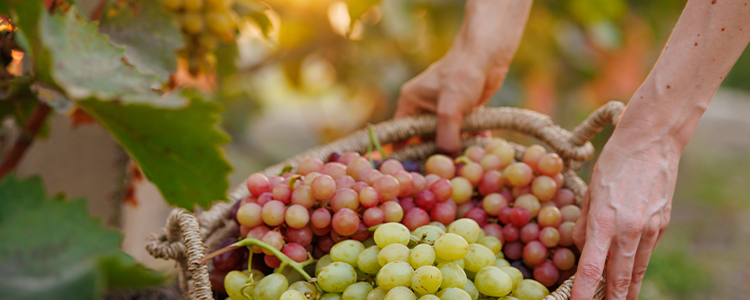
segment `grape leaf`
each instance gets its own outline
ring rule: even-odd
[[[116,102],[91,99],[79,102],[80,107],[101,124],[114,136],[141,168],[148,179],[156,185],[167,202],[173,205],[192,210],[196,204],[207,209],[212,201],[225,199],[225,193],[229,186],[227,176],[231,169],[219,147],[229,141],[228,136],[216,128],[219,110],[218,105],[204,101],[198,94],[183,92],[184,96],[190,98],[189,106],[179,109],[167,109],[134,103],[127,104]]]
[[[158,76],[148,76],[141,74],[133,67],[123,63],[124,49],[110,45],[108,36],[99,33],[95,23],[88,23],[76,16],[76,11],[72,9],[68,13],[51,15],[42,14],[41,21],[41,39],[46,49],[53,49],[52,54],[53,67],[50,71],[55,84],[65,91],[68,97],[73,100],[78,100],[95,97],[101,100],[118,100],[126,102],[136,102],[147,103],[159,106],[174,107],[184,106],[185,102],[175,101],[159,101],[165,99],[150,88]]]
[[[177,23],[172,14],[168,13],[162,9],[160,1],[138,1],[129,5],[125,5],[119,9],[112,9],[107,18],[102,20],[99,29],[102,33],[108,34],[113,45],[126,47],[125,56],[130,64],[134,65],[142,74],[158,75],[160,82],[168,81],[170,75],[176,71],[177,56],[175,51],[185,46]]]
[[[34,72],[39,79],[48,81],[51,80],[49,70],[51,63],[51,55],[43,45],[40,38],[40,17],[47,14],[45,9],[42,4],[42,1],[12,0],[4,0],[1,9],[3,14],[11,18],[13,23],[17,28],[15,34],[15,38],[18,43],[32,59]]]
[[[0,223],[0,287],[0,299],[98,299],[106,287],[142,287],[162,283],[166,279],[158,273],[145,272],[143,267],[123,256],[118,247],[123,237],[117,231],[103,227],[99,221],[92,218],[87,214],[87,206],[84,200],[65,201],[62,197],[46,197],[40,178],[34,178],[21,180],[10,174],[0,182]],[[148,276],[143,278],[134,278],[137,276]]]

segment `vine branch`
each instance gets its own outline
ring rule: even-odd
[[[5,156],[0,164],[0,179],[16,168],[23,156],[43,125],[51,109],[49,106],[43,103],[39,103],[33,112],[29,120],[25,125],[20,135],[11,149]]]

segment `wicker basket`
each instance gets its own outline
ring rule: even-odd
[[[207,265],[197,263],[210,249],[214,249],[221,240],[228,236],[234,224],[230,216],[230,209],[233,203],[250,194],[244,184],[229,193],[230,202],[217,203],[209,210],[196,215],[179,208],[172,211],[164,228],[149,235],[146,246],[151,255],[158,258],[175,260],[181,268],[179,283],[185,298],[213,300]],[[492,129],[507,129],[532,136],[544,142],[563,158],[565,164],[564,185],[576,194],[576,205],[580,206],[588,186],[572,171],[579,168],[581,163],[590,160],[594,154],[594,148],[589,141],[607,124],[616,124],[624,110],[623,103],[613,101],[596,110],[580,125],[571,131],[565,130],[554,124],[548,116],[532,111],[515,108],[484,108],[467,115],[461,129],[468,132]],[[435,135],[437,117],[429,115],[413,117],[393,120],[374,125],[376,136],[380,143],[385,144],[417,136]],[[311,156],[325,160],[331,152],[365,152],[369,141],[368,130],[361,130],[329,144],[310,149],[283,162],[269,167],[261,172],[267,175],[276,175],[287,165],[296,166],[304,157]],[[423,160],[437,151],[434,143],[428,142],[407,147],[394,153],[389,157],[400,160],[408,159]],[[574,275],[548,296],[544,300],[569,300]],[[478,138],[464,140],[464,147],[474,144],[482,145],[486,140]],[[599,300],[604,298],[603,278],[593,298]],[[525,147],[515,144],[517,160],[522,157]]]

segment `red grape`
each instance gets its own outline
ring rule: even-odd
[[[379,199],[381,203],[395,199],[399,195],[400,191],[400,184],[398,180],[394,177],[390,175],[384,175],[376,180],[373,185],[373,186],[380,196]]]
[[[311,187],[306,185],[300,185],[293,190],[291,198],[291,204],[298,204],[303,206],[307,208],[311,208],[315,203],[315,198],[313,197]]]
[[[564,222],[558,227],[558,231],[560,236],[559,245],[567,247],[573,246],[574,242],[572,236],[572,232],[575,225],[575,223],[573,222]]]
[[[341,155],[337,161],[338,162],[348,166],[349,163],[355,159],[361,157],[361,156],[359,153],[355,152],[346,152]]]
[[[410,231],[414,231],[419,227],[429,224],[430,218],[427,212],[420,208],[416,207],[411,209],[405,214],[402,222]]]
[[[480,164],[475,162],[470,162],[463,166],[458,173],[461,177],[465,178],[473,185],[477,185],[480,181],[483,175],[484,170]]]
[[[322,168],[324,164],[323,161],[317,158],[313,157],[308,157],[298,164],[297,173],[304,176],[312,172],[319,172]]]
[[[343,189],[340,189],[336,191],[331,199],[330,203],[332,208],[334,212],[338,212],[341,208],[348,208],[355,211],[359,208],[360,203],[359,196],[354,190],[347,188]]]
[[[249,232],[252,228],[240,225],[239,226],[240,235],[242,238],[246,238]]]
[[[492,236],[497,238],[502,242],[504,242],[504,238],[502,232],[502,227],[499,225],[495,223],[487,223],[483,228],[484,231],[486,236]]]
[[[383,176],[383,175],[380,171],[373,169],[369,170],[367,170],[363,172],[359,175],[359,180],[362,181],[366,182],[368,185],[372,186],[376,180]]]
[[[485,170],[500,170],[502,165],[502,163],[498,156],[494,154],[487,154],[481,159],[480,163],[481,167]]]
[[[238,222],[242,225],[251,228],[258,226],[263,224],[263,220],[261,214],[262,207],[255,203],[247,203],[249,204],[242,205],[237,211],[236,217]]]
[[[322,174],[329,175],[335,180],[343,176],[347,175],[346,170],[347,170],[347,166],[341,163],[337,162],[330,162],[326,164],[325,164],[321,170],[319,172]]]
[[[580,208],[574,205],[567,205],[559,209],[562,216],[562,222],[568,222],[566,221],[576,222],[580,216],[581,212]]]
[[[555,153],[547,153],[540,157],[537,164],[537,168],[540,173],[551,177],[561,172],[563,168],[563,160]]]
[[[541,230],[540,237],[540,242],[545,246],[549,248],[552,248],[558,245],[560,239],[560,235],[557,229],[553,227],[546,227]]]
[[[457,206],[456,209],[456,218],[461,219],[459,218],[464,218],[464,217],[468,211],[476,207],[473,202],[469,201],[470,202],[462,203],[463,204]]]
[[[310,218],[310,213],[309,215],[308,209],[300,205],[295,204],[288,207],[285,213],[285,220],[290,229],[291,228],[300,229],[307,226]]]
[[[359,176],[364,172],[368,170],[372,169],[372,165],[370,163],[366,158],[362,157],[358,157],[353,159],[348,163],[347,168],[347,175],[351,176],[353,179],[363,181]]]
[[[273,255],[264,255],[264,261],[266,265],[272,268],[278,268],[281,264],[281,260],[275,256]]]
[[[274,199],[280,201],[285,204],[289,203],[291,199],[291,196],[292,192],[289,188],[289,186],[285,184],[280,184],[282,185],[278,185],[272,189],[272,195]]]
[[[530,213],[532,218],[536,217],[539,212],[541,205],[537,198],[531,194],[526,194],[516,198],[515,202],[515,206],[520,207],[526,208]]]
[[[214,267],[220,271],[229,271],[238,269],[242,260],[247,258],[247,248],[243,247],[223,253],[213,258]],[[219,244],[217,249],[224,248],[238,241],[234,238],[227,238]]]
[[[341,156],[340,154],[336,152],[332,152],[331,155],[330,153],[327,159],[327,162],[337,162],[338,160]]]
[[[411,209],[415,207],[416,207],[416,205],[414,199],[410,197],[407,197],[399,199],[399,203],[401,206],[403,211],[406,213]]]
[[[357,233],[351,236],[351,238],[357,240],[361,242],[365,240],[369,237],[370,233],[368,230],[368,228],[362,220],[358,226]]]
[[[435,174],[445,179],[449,179],[454,177],[455,173],[455,167],[452,159],[447,156],[439,154],[435,154],[428,158],[425,164],[425,170],[427,174]]]
[[[313,181],[319,176],[322,175],[321,173],[317,172],[311,172],[304,176],[304,180],[303,180],[305,185],[311,186]]]
[[[548,227],[556,227],[560,225],[562,220],[562,216],[560,210],[556,207],[552,206],[548,206],[540,209],[537,218],[538,222],[541,228]]]
[[[270,191],[270,183],[267,177],[260,173],[253,173],[247,180],[246,184],[248,189],[253,196],[257,197],[263,193]]]
[[[511,223],[510,216],[512,209],[511,207],[506,207],[502,209],[501,209],[499,213],[498,214],[498,219],[501,223],[505,224],[509,224]]]
[[[555,252],[553,256],[553,262],[555,266],[559,269],[564,271],[569,270],[574,266],[575,262],[575,255],[570,249],[566,248],[558,248]]]
[[[493,193],[484,197],[482,201],[482,207],[487,213],[489,215],[494,217],[498,215],[502,209],[508,207],[508,201],[501,195],[497,193]]]
[[[439,179],[433,183],[429,186],[429,190],[435,195],[437,202],[443,202],[449,200],[453,193],[453,186],[448,179]]]
[[[518,227],[517,227],[512,224],[508,224],[503,227],[503,237],[504,237],[506,241],[511,242],[517,241],[519,238],[519,231]]]
[[[346,236],[344,236],[339,234],[334,230],[332,230],[329,234],[332,239],[334,243],[338,243],[344,240],[350,239]],[[356,230],[355,231],[356,233]]]
[[[527,243],[532,242],[530,241],[538,240],[540,235],[540,229],[537,223],[529,223],[527,224],[521,228],[520,233],[520,238],[522,242]]]
[[[291,228],[287,228],[285,233],[287,240],[291,243],[297,243],[305,247],[311,244],[313,237],[312,231],[308,225],[304,227],[299,229]]]
[[[476,207],[468,211],[464,217],[467,218],[472,219],[477,222],[479,226],[483,226],[487,224],[488,220],[488,217],[486,213],[482,208]]]
[[[365,188],[369,187],[369,185],[367,185],[367,183],[360,181],[358,182],[356,182],[351,188],[357,192],[357,193],[361,193],[361,191]],[[361,198],[361,195],[360,196]]]
[[[543,285],[549,287],[553,286],[558,280],[560,275],[559,271],[552,262],[551,260],[544,260],[543,262],[535,266],[533,273],[534,275],[534,279]]]
[[[546,259],[547,253],[547,249],[541,242],[537,241],[531,241],[525,245],[523,253],[524,260],[532,265],[536,265],[542,263]]]
[[[485,155],[485,149],[479,146],[472,145],[474,146],[468,146],[464,153],[468,158],[475,162],[478,162],[482,160],[482,159]]]
[[[560,285],[565,281],[571,277],[575,274],[577,270],[575,263],[570,269],[566,270],[561,270],[560,272],[560,276],[556,284],[559,285]]]
[[[566,188],[562,188],[557,191],[555,196],[553,200],[557,205],[559,207],[563,207],[565,206],[574,204],[575,200],[575,194],[570,190]]]
[[[323,228],[317,228],[313,226],[310,226],[310,228],[312,232],[315,236],[325,236],[329,234],[332,230],[332,226],[329,222],[329,225]]]
[[[551,177],[555,180],[558,189],[562,187],[563,187],[564,183],[564,176],[560,173],[558,173]]]
[[[503,185],[503,177],[502,173],[496,170],[490,170],[485,172],[482,177],[477,187],[480,194],[485,195],[498,192],[502,189]]]
[[[539,145],[533,145],[529,146],[523,156],[523,162],[529,166],[536,171],[538,162],[542,156],[547,153],[546,149]]]
[[[555,195],[557,191],[557,185],[555,181],[551,177],[541,175],[534,179],[531,185],[531,191],[539,200],[543,201],[547,201],[552,199]]]
[[[368,186],[368,187],[363,188],[359,193],[359,200],[361,205],[365,207],[372,207],[376,206],[379,202],[379,196],[377,191],[373,188]]]
[[[513,225],[517,227],[521,227],[527,224],[531,219],[531,215],[527,209],[523,207],[519,206],[514,206],[516,207],[513,207],[510,213],[510,220]]]
[[[403,209],[397,202],[393,201],[389,201],[382,204],[380,208],[383,210],[385,217],[384,222],[399,222],[403,219],[404,213]]]
[[[530,186],[526,186],[524,187],[513,187],[512,190],[512,194],[514,198],[520,197],[520,196],[528,194],[531,194],[531,188]]]
[[[330,212],[325,208],[318,208],[312,213],[311,218],[311,224],[315,227],[319,229],[325,228],[326,227],[330,225],[331,219],[332,218]]]
[[[335,180],[336,187],[337,191],[338,189],[347,188],[352,188],[356,183],[354,179],[350,176],[346,175],[344,175]]]
[[[516,260],[521,258],[523,253],[524,246],[522,242],[518,241],[513,241],[515,242],[510,242],[504,245],[503,249],[503,253],[504,253],[506,258],[512,260]]]
[[[299,262],[303,262],[307,260],[307,251],[302,245],[295,243],[288,243],[282,248],[281,252],[287,256],[294,261]]]
[[[313,181],[311,185],[312,193],[313,197],[318,200],[326,200],[332,197],[335,192],[336,184],[335,186],[335,181],[331,176],[323,174],[316,177]]]
[[[455,209],[457,208],[457,205],[453,199],[449,199],[446,201],[442,203],[445,203],[449,205]]]
[[[281,250],[283,247],[285,243],[282,235],[277,231],[269,231],[265,233],[261,239],[261,241],[277,249],[277,250]],[[273,253],[268,250],[264,249],[262,251],[266,254],[272,255],[271,254]]]
[[[271,192],[264,192],[266,193],[262,193],[257,199],[257,204],[262,205],[260,206],[265,206],[266,203],[273,200],[273,197]]]
[[[426,189],[426,181],[425,177],[420,174],[415,172],[411,172],[410,175],[412,175],[413,186],[411,191],[412,195],[415,195],[420,192]]]
[[[287,183],[286,179],[280,176],[271,176],[273,177],[269,177],[269,182],[271,190],[272,189],[276,186],[283,183]]]
[[[363,218],[362,218],[366,225],[370,227],[373,226],[383,223],[385,216],[384,212],[379,208],[375,207],[371,207],[366,210],[363,214]]]
[[[434,207],[437,202],[436,198],[434,194],[428,190],[424,190],[417,193],[414,199],[414,204],[419,207],[425,210],[425,211],[429,211]]]
[[[356,212],[352,210],[347,208],[343,208],[334,214],[332,220],[332,226],[334,231],[339,234],[343,236],[349,236],[355,233],[359,224],[359,217]]]
[[[524,187],[530,184],[533,178],[533,173],[532,168],[528,165],[524,163],[514,163],[505,168],[503,174],[504,178],[514,187]]]
[[[403,170],[399,170],[392,174],[398,182],[400,187],[400,191],[397,197],[404,197],[408,196],[412,194],[413,184],[413,177],[410,173]]]
[[[513,162],[515,158],[515,148],[511,145],[507,143],[498,146],[491,150],[492,154],[496,154],[502,163],[501,168],[505,168]]]
[[[324,235],[326,236],[321,236],[321,237],[318,241],[318,245],[323,252],[326,253],[330,252],[330,250],[335,244],[331,237],[328,235]]]
[[[281,225],[284,221],[284,216],[286,208],[284,204],[277,200],[271,200],[263,206],[261,212],[263,221],[270,226],[276,226]]]
[[[396,160],[392,159],[386,159],[380,166],[380,171],[384,174],[389,174],[391,175],[399,171],[403,171],[404,169],[402,163]]]
[[[429,189],[430,186],[435,182],[441,178],[440,176],[433,174],[429,174],[425,176],[425,180],[426,184],[425,185],[425,189]]]
[[[447,226],[456,219],[456,211],[453,207],[446,203],[437,203],[434,207],[430,212],[431,219],[434,221],[439,222]]]

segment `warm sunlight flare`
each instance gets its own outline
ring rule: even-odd
[[[328,13],[329,20],[333,31],[342,36],[347,36],[351,22],[351,19],[348,10],[347,4],[343,2],[339,1],[334,3],[329,6]]]

